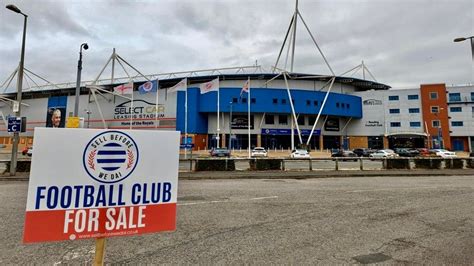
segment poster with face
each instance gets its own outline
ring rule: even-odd
[[[46,127],[60,128],[64,128],[65,126],[66,114],[67,96],[60,96],[58,97],[50,97],[48,100],[48,105],[46,119]]]

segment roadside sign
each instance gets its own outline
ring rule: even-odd
[[[79,128],[80,126],[80,118],[78,117],[68,117],[66,121],[66,127],[69,128]]]
[[[179,132],[171,131],[103,130],[57,128],[36,128],[34,136],[35,142],[35,154],[32,158],[23,240],[26,243],[110,237],[176,230],[176,204],[177,200],[179,149]]]
[[[13,101],[13,105],[12,109],[13,113],[17,113],[19,110],[20,105],[18,101]]]
[[[192,143],[188,144],[180,144],[180,148],[183,149],[189,149],[194,147],[194,144]]]
[[[14,117],[10,116],[9,118],[8,116],[8,132],[12,133],[17,132],[22,132],[22,126],[21,128],[22,122],[22,121],[21,117]]]

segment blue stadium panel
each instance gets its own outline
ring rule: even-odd
[[[217,92],[212,92],[200,95],[198,88],[190,88],[188,96],[188,131],[195,133],[207,133],[207,113],[213,113],[217,112]],[[255,100],[251,105],[251,113],[260,113],[291,114],[291,107],[289,103],[289,98],[286,89],[259,89],[251,89],[251,98]],[[358,118],[362,118],[362,103],[360,97],[351,95],[336,93],[330,93],[322,114],[327,115]],[[294,101],[295,112],[299,114],[318,114],[325,96],[326,92],[299,90],[292,89],[291,94]],[[247,112],[247,103],[239,99],[241,88],[225,88],[220,91],[220,112],[230,113],[230,102],[233,102],[232,107],[234,113],[243,113]],[[184,92],[180,92],[178,96],[177,113],[177,130],[184,129]],[[248,99],[248,94],[243,94],[242,98]]]

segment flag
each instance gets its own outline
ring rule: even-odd
[[[168,88],[168,92],[171,93],[179,91],[186,91],[187,83],[187,78],[184,78],[178,83],[172,87]]]
[[[140,95],[141,94],[145,94],[151,92],[157,92],[158,86],[158,80],[154,80],[152,81],[148,81],[138,87]]]
[[[114,88],[114,92],[121,95],[132,94],[133,94],[133,82],[128,82],[130,83],[120,85],[115,87]]]
[[[200,84],[200,93],[203,94],[213,91],[218,91],[219,87],[219,78],[217,78],[213,80],[205,83]]]
[[[241,90],[240,96],[241,98],[243,93],[248,93],[249,91],[249,80],[247,80]]]

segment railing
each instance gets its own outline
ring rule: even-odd
[[[280,168],[275,170],[286,171],[322,171],[333,170],[337,171],[352,170],[366,171],[375,170],[406,169],[406,170],[419,169],[463,169],[474,168],[474,158],[449,158],[427,157],[410,157],[388,158],[367,158],[360,157],[356,158],[314,158],[304,159],[282,158],[203,158],[179,159],[179,171],[196,171],[196,164],[200,161],[225,161],[225,170],[230,162],[235,165],[235,171],[249,171],[252,167],[250,162],[258,160],[280,160]]]

